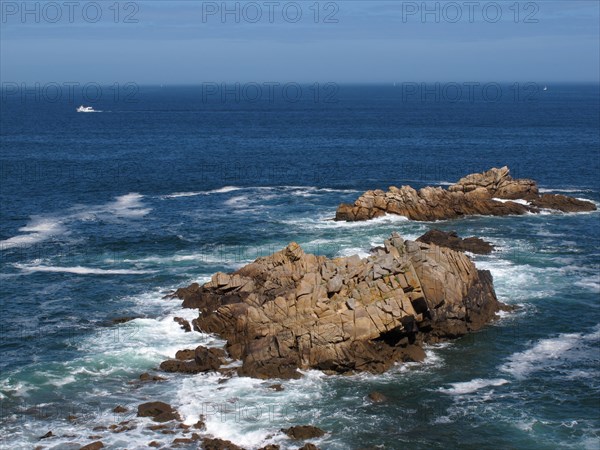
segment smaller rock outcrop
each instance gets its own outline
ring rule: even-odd
[[[422,242],[452,249],[452,250],[464,252],[467,251],[476,254],[489,254],[494,250],[494,246],[480,238],[474,237],[460,238],[455,231],[446,232],[436,229],[432,229],[417,239],[418,242]]]
[[[335,221],[363,221],[389,214],[402,215],[412,220],[423,221],[430,221],[452,219],[469,215],[491,215],[495,216],[518,215],[529,213],[538,213],[543,209],[548,209],[565,212],[579,212],[596,210],[595,203],[557,194],[540,194],[536,181],[526,179],[513,179],[507,166],[500,168],[493,168],[485,172],[468,175],[446,190],[440,187],[425,187],[417,191],[409,186],[396,187],[392,185],[387,192],[382,190],[371,190],[364,193],[352,204],[340,204],[336,212]]]
[[[81,447],[80,450],[98,450],[102,448],[104,448],[104,444],[100,441],[96,441]]]
[[[299,448],[298,450],[320,450],[317,446],[311,443],[306,443],[306,444]]]
[[[215,348],[207,348],[203,346],[198,346],[194,351],[190,350],[181,350],[176,353],[176,359],[172,360],[168,360],[161,363],[160,368],[166,372],[176,372],[193,374],[211,371],[216,371],[223,364],[226,354],[224,350]]]
[[[236,445],[230,441],[221,439],[206,438],[202,440],[202,444],[201,448],[205,450],[244,450],[243,448]]]
[[[152,375],[146,372],[144,373],[143,373],[139,376],[139,380],[142,382],[159,381],[164,381],[167,379],[166,378],[156,375]]]
[[[190,323],[186,320],[180,317],[174,317],[174,321],[178,323],[182,329],[186,332],[190,332],[192,331]]]
[[[369,393],[367,397],[370,402],[375,403],[382,403],[387,401],[387,397],[383,394],[379,392],[375,391]]]
[[[289,428],[280,430],[291,438],[297,440],[303,440],[317,438],[324,436],[326,433],[321,429],[317,427],[308,425],[302,426],[293,426]]]
[[[150,417],[156,422],[167,422],[172,420],[176,420],[180,421],[181,419],[178,413],[172,406],[168,404],[163,402],[158,401],[156,402],[150,402],[138,405],[138,411],[137,415],[140,417]]]

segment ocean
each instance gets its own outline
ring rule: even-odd
[[[313,424],[329,433],[314,442],[323,449],[480,448],[556,449],[599,449],[600,441],[600,212],[504,217],[475,217],[430,223],[389,216],[366,222],[331,222],[338,203],[354,201],[363,191],[392,185],[447,186],[467,174],[508,165],[513,176],[536,179],[544,192],[562,193],[600,203],[600,86],[563,84],[531,96],[514,96],[507,85],[501,98],[455,98],[407,95],[404,86],[338,86],[326,95],[315,96],[308,86],[300,98],[207,95],[203,86],[143,86],[118,97],[108,90],[92,105],[98,113],[78,114],[74,109],[87,99],[2,93],[0,121],[1,165],[0,219],[1,297],[0,333],[1,449],[77,449],[95,435],[110,449],[146,448],[152,439],[169,444],[174,437],[149,431],[135,415],[138,403],[160,399],[176,407],[189,425],[206,416],[207,432],[252,450],[273,442],[288,450],[300,446],[278,431],[289,426]],[[328,376],[309,370],[301,380],[282,381],[283,392],[268,388],[274,382],[236,377],[223,384],[215,374],[186,375],[168,374],[166,382],[136,383],[141,372],[152,372],[179,349],[220,344],[218,337],[182,331],[173,317],[195,318],[196,310],[182,310],[178,300],[162,299],[165,294],[194,282],[206,282],[216,271],[232,271],[295,240],[307,251],[331,257],[367,253],[395,231],[412,240],[434,227],[488,240],[498,248],[490,256],[472,255],[477,267],[491,270],[499,300],[518,307],[478,333],[428,348],[425,362],[400,365],[384,375]],[[126,420],[138,421],[135,429],[122,433],[91,430]],[[372,391],[382,392],[389,400],[375,405],[365,398]],[[129,410],[122,415],[112,411],[118,404]],[[38,439],[51,430],[55,437]]]

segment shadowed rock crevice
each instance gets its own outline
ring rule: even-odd
[[[226,350],[232,358],[242,360],[241,375],[263,378],[295,378],[301,375],[296,370],[313,368],[335,373],[368,371],[378,373],[388,370],[396,361],[421,361],[425,356],[420,344],[459,336],[482,327],[503,305],[496,299],[489,271],[479,271],[465,254],[431,244],[404,240],[395,232],[366,259],[355,256],[333,259],[304,253],[298,244],[292,243],[282,250],[266,257],[261,258],[233,273],[217,273],[204,285],[193,284],[175,292],[185,306],[200,309],[200,316],[192,322],[195,329],[216,334],[227,340]],[[188,361],[174,360],[165,364],[164,370],[183,365],[191,371],[217,370],[222,361],[222,355],[212,355],[203,348],[203,357]]]
[[[485,172],[466,176],[446,190],[440,187],[427,187],[417,190],[409,186],[396,187],[392,185],[387,191],[379,190],[371,190],[364,193],[352,204],[340,204],[336,212],[335,221],[358,221],[367,220],[389,214],[401,215],[413,220],[422,221],[430,221],[452,219],[468,215],[491,215],[495,216],[518,215],[529,213],[539,213],[543,208],[564,212],[579,212],[596,210],[595,203],[557,194],[540,194],[536,181],[525,179],[513,179],[510,174],[507,166],[500,168],[493,168]]]

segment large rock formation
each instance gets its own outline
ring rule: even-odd
[[[293,242],[284,249],[269,256],[261,258],[231,274],[217,273],[203,286],[195,284],[177,291],[175,295],[184,300],[184,307],[200,309],[201,314],[194,321],[195,329],[217,334],[227,340],[226,349],[232,357],[243,361],[239,374],[263,378],[289,378],[299,376],[296,368],[312,368],[339,373],[358,371],[383,372],[399,361],[421,360],[425,356],[419,344],[457,337],[482,327],[503,305],[496,300],[490,272],[478,270],[465,254],[434,245],[404,240],[395,233],[368,258],[362,259],[357,256],[331,259],[306,253]]]
[[[524,179],[514,179],[510,176],[508,167],[493,168],[484,173],[472,174],[463,178],[446,190],[439,187],[426,187],[417,191],[409,186],[396,187],[392,185],[387,192],[380,190],[368,191],[362,195],[352,204],[342,204],[337,208],[335,220],[342,221],[362,221],[382,216],[387,213],[405,216],[412,220],[427,221],[451,219],[467,215],[492,215],[496,216],[531,213],[538,213],[542,209],[550,209],[565,212],[591,211],[596,209],[594,203],[556,194],[548,194],[540,195],[535,181]]]

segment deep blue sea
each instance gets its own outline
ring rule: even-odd
[[[563,193],[600,203],[600,94],[598,85],[553,85],[528,101],[506,94],[498,101],[404,98],[398,86],[340,86],[333,101],[306,95],[297,102],[204,99],[201,87],[141,87],[133,102],[107,94],[92,106],[101,113],[75,113],[80,100],[3,96],[0,106],[1,184],[0,202],[1,316],[0,353],[1,449],[78,448],[97,434],[108,449],[143,449],[151,439],[169,444],[174,436],[147,431],[145,420],[134,419],[138,403],[161,399],[175,406],[190,425],[204,413],[208,432],[253,450],[272,441],[289,450],[298,447],[278,431],[292,425],[315,424],[330,433],[315,443],[327,450],[438,448],[599,449],[600,439],[600,213],[526,215],[517,217],[474,217],[428,224],[390,216],[359,224],[330,222],[339,202],[351,202],[365,190],[405,184],[447,186],[466,174],[508,165],[515,177],[534,178],[545,192]],[[217,375],[170,375],[164,383],[135,384],[140,373],[151,371],[180,349],[220,342],[212,336],[183,332],[172,317],[195,318],[195,310],[181,310],[179,301],[162,299],[167,292],[193,282],[205,282],[216,271],[232,271],[295,240],[308,252],[332,256],[365,254],[394,231],[411,240],[433,227],[481,237],[498,246],[493,255],[473,257],[478,267],[491,270],[499,299],[521,307],[480,332],[449,343],[428,347],[426,362],[402,365],[385,374],[332,377],[309,371],[302,380],[285,381],[281,393],[268,388],[272,382],[238,377],[219,385]],[[126,418],[137,420],[137,429],[119,434],[91,429],[116,423]],[[386,403],[370,404],[365,396],[374,389],[389,397]],[[111,411],[120,404],[130,412],[118,415]],[[136,317],[131,322],[113,324],[118,317]],[[51,429],[55,437],[38,440]]]

